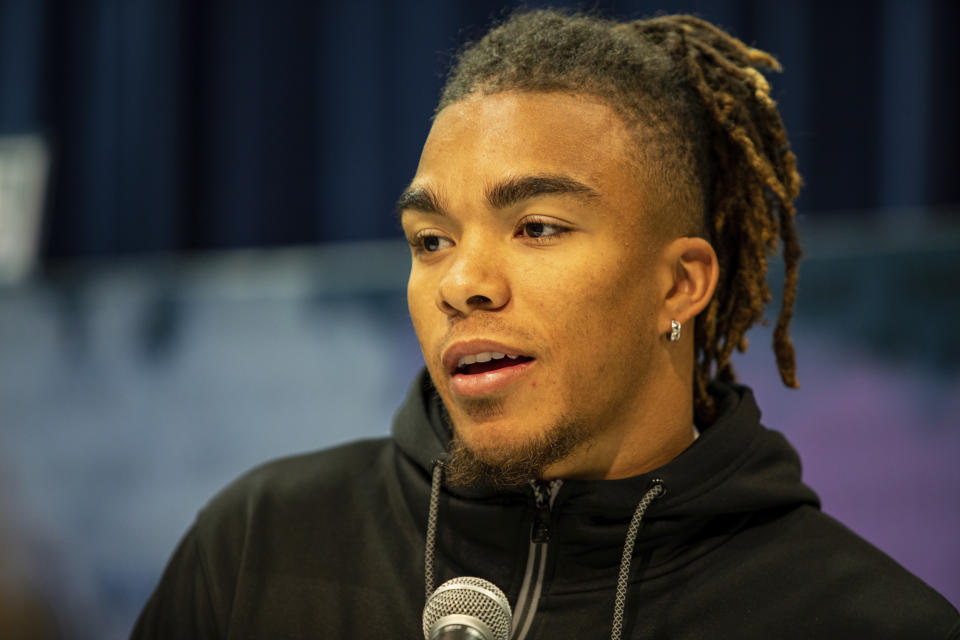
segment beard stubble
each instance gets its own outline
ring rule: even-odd
[[[568,457],[578,448],[588,444],[592,436],[584,421],[570,416],[562,416],[531,440],[518,445],[498,447],[480,450],[470,447],[461,436],[445,405],[441,399],[442,415],[452,435],[444,465],[444,475],[450,486],[489,486],[500,488],[521,486],[540,478],[546,468]],[[472,408],[471,416],[479,419],[495,417],[503,412],[501,403],[487,401]]]

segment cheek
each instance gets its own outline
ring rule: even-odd
[[[618,322],[651,306],[653,297],[653,287],[644,281],[645,276],[639,260],[625,260],[616,255],[592,254],[574,262],[547,265],[538,269],[532,294],[544,314],[556,314],[556,319],[564,318],[580,325],[589,324],[591,319],[604,323]]]
[[[441,320],[441,312],[437,309],[434,298],[429,293],[428,283],[411,273],[407,288],[407,297],[408,309],[415,333],[422,347],[426,346],[435,327]]]
[[[561,275],[551,279],[552,286],[541,287],[537,295],[537,314],[547,325],[548,336],[557,337],[560,357],[568,361],[568,371],[579,378],[600,376],[632,368],[631,361],[643,356],[640,352],[650,341],[643,338],[655,330],[656,319],[655,288],[650,281],[651,275],[636,261],[617,260],[608,256],[600,256],[604,259],[582,261],[555,272]]]

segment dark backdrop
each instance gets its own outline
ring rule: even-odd
[[[393,236],[399,231],[392,215],[392,201],[413,172],[451,52],[518,3],[388,0],[357,2],[254,2],[235,0],[0,0],[0,133],[43,132],[54,150],[43,251],[48,258],[308,243]],[[779,2],[728,0],[711,2],[596,2],[597,9],[617,17],[640,17],[662,10],[695,12],[780,57],[786,71],[772,79],[808,186],[801,199],[801,212],[815,216],[837,211],[932,207],[960,202],[954,150],[960,142],[958,87],[960,3],[947,1]]]

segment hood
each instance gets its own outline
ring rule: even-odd
[[[402,404],[394,415],[392,430],[392,436],[400,450],[410,458],[429,475],[435,463],[445,457],[447,444],[452,436],[443,420],[441,401],[427,371],[424,367],[414,379]]]
[[[642,532],[637,539],[637,553],[649,552],[647,572],[688,560],[691,553],[705,553],[758,514],[794,508],[802,504],[820,507],[817,495],[801,481],[801,465],[797,453],[781,434],[760,425],[760,413],[750,389],[741,385],[713,382],[709,392],[718,399],[719,417],[713,424],[701,429],[701,436],[690,447],[667,464],[645,474],[617,480],[565,480],[553,506],[558,518],[554,529],[569,553],[580,556],[583,565],[601,569],[617,564],[624,540],[624,529],[643,495],[657,479],[667,491],[647,509]],[[418,375],[394,420],[393,437],[400,451],[422,469],[427,483],[434,464],[445,456],[445,448],[451,436],[443,420],[440,400],[425,369]],[[520,488],[498,493],[491,489],[478,488],[465,492],[444,489],[454,495],[480,501],[514,499],[530,502],[530,491]]]

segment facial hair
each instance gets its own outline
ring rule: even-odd
[[[588,443],[593,437],[583,421],[563,416],[534,439],[518,445],[479,450],[471,448],[460,435],[444,405],[442,414],[453,436],[448,446],[448,454],[444,462],[444,475],[450,486],[489,486],[500,488],[521,486],[540,478],[546,468],[570,456],[577,448]]]

